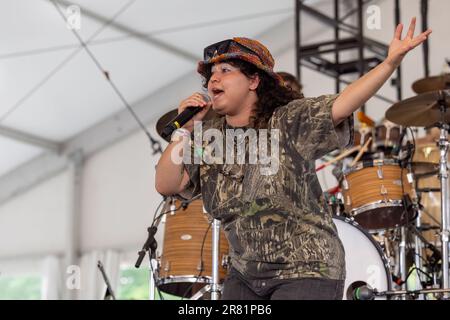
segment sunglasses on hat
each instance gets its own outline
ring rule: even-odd
[[[227,39],[229,40],[224,40],[209,46],[204,49],[204,61],[209,60],[218,55],[229,53],[230,47],[232,45],[238,46],[240,50],[240,51],[255,55],[262,61],[262,60],[257,53],[243,45],[231,39]]]

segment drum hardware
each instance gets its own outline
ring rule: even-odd
[[[223,255],[221,265],[223,268],[228,269],[230,265],[230,259],[229,255]]]
[[[442,281],[441,286],[444,291],[443,298],[448,300],[450,296],[448,293],[449,285],[449,242],[450,226],[449,222],[450,218],[449,205],[448,171],[447,164],[448,160],[447,156],[449,143],[448,134],[450,119],[450,112],[449,108],[450,102],[450,90],[441,90],[431,92],[423,93],[415,97],[398,102],[388,109],[385,116],[392,121],[401,125],[425,127],[430,126],[436,126],[440,128],[440,136],[438,144],[440,153],[439,162],[439,175],[441,194],[441,225],[442,267]]]
[[[447,156],[448,148],[449,144],[448,139],[448,133],[449,125],[442,123],[440,127],[441,131],[441,135],[439,140],[440,156],[440,166],[439,175],[441,186],[441,208],[442,236],[441,240],[442,246],[442,277],[443,281],[442,286],[443,289],[449,289],[449,234],[450,230],[449,221],[449,198],[448,179]],[[445,100],[440,99],[439,102],[442,114],[445,114],[448,105]],[[444,295],[444,299],[448,299],[450,296],[447,291]]]
[[[211,300],[218,300],[220,296],[219,279],[219,265],[218,267],[219,255],[220,220],[214,219],[212,224],[213,234],[213,238],[212,243],[213,241],[212,254],[212,275],[211,290],[210,288],[211,294]]]
[[[403,139],[406,132],[402,127],[386,119],[380,124],[375,127],[375,136],[373,146],[374,151],[381,151],[386,156],[391,156],[395,155],[398,151]]]
[[[193,300],[198,300],[202,297],[208,292],[211,290],[211,286],[210,284],[206,284],[206,285],[194,294],[190,299]]]
[[[416,189],[416,192],[426,193],[435,192],[433,193],[440,192],[441,192],[441,189],[439,188],[420,188]]]
[[[419,239],[422,245],[421,248],[424,247],[422,248],[429,249],[433,254],[433,260],[436,262],[440,260],[441,258],[441,253],[436,247],[436,246],[431,243],[422,235],[417,227],[413,226],[411,226],[409,230],[410,231]],[[415,253],[420,252],[421,252],[421,249],[420,250]]]
[[[426,162],[410,162],[411,170],[414,173],[417,180],[427,178],[432,176],[436,176],[438,172],[438,167]]]
[[[423,294],[423,295],[430,294],[444,293],[444,295],[450,293],[450,289],[431,289],[409,290],[382,291],[380,292],[376,289],[368,285],[362,285],[352,290],[351,297],[355,300],[373,300],[377,297],[384,297],[403,296],[407,296],[416,297]]]
[[[149,281],[149,299],[154,300],[155,290],[156,276],[157,278],[158,263],[156,259],[156,255],[157,243],[154,237],[157,231],[157,227],[161,219],[157,219],[156,225],[153,225],[147,229],[148,233],[148,236],[141,250],[138,254],[139,255],[138,259],[135,264],[135,268],[139,268],[146,253],[149,251],[149,274],[150,272]],[[161,294],[157,287],[156,288],[158,291],[160,297],[163,299]]]
[[[139,268],[147,252],[149,252],[149,299],[154,300],[155,293],[155,289],[158,290],[159,297],[160,296],[162,300],[163,298],[159,289],[159,288],[155,286],[157,275],[157,271],[159,268],[159,263],[156,257],[157,243],[155,237],[157,232],[157,228],[162,219],[166,212],[164,212],[156,216],[161,206],[167,199],[167,197],[163,197],[163,199],[158,206],[155,212],[154,218],[150,227],[147,228],[148,235],[146,240],[142,248],[138,253],[138,258],[135,264],[135,268]]]
[[[414,263],[417,269],[422,270],[423,270],[422,252],[423,244],[421,235],[417,234],[418,232],[414,235],[414,254]],[[420,230],[422,226],[421,221],[421,211],[417,206],[417,219],[415,219],[415,231]],[[418,275],[420,280],[422,279],[421,278],[419,274]],[[421,297],[425,298],[424,296]]]
[[[349,186],[348,182],[346,178],[344,178],[343,181],[343,189],[345,190],[349,190]]]
[[[384,178],[383,173],[381,166],[382,165],[378,165],[377,174],[377,175],[379,179],[383,179]]]
[[[406,172],[399,165],[398,161],[391,159],[375,160],[359,162],[354,166],[344,171],[342,194],[345,200],[345,208],[348,214],[353,217],[360,225],[369,230],[376,230],[386,228],[392,228],[405,223],[408,219],[411,220],[412,216],[406,217],[404,213],[403,195],[411,193],[412,185],[407,182]]]
[[[218,299],[221,288],[220,283],[226,276],[226,265],[228,261],[228,243],[220,238],[217,234],[220,230],[220,222],[208,219],[204,212],[203,202],[197,198],[187,201],[176,200],[177,207],[174,214],[167,214],[164,232],[163,250],[159,261],[163,269],[158,269],[156,284],[161,291],[178,296],[194,299],[200,297],[206,298],[205,293],[211,293],[206,297],[213,300]],[[201,290],[208,285],[207,290]],[[168,204],[174,205],[170,201]],[[167,213],[172,212],[168,209]]]
[[[436,224],[436,227],[433,227],[428,224],[422,224],[421,230],[425,230],[424,228],[428,228],[426,230],[430,230],[435,228],[440,229],[441,227],[440,228],[441,223],[431,214],[425,209],[423,205],[419,203],[419,208],[421,211],[423,213]],[[435,192],[441,192],[439,191],[441,190],[437,191]]]
[[[171,213],[178,210],[183,206],[187,206],[190,202],[194,201],[197,197],[183,202],[182,206],[174,209],[172,205],[174,204],[172,196],[169,200],[170,208],[168,211],[164,211],[165,207],[163,206],[161,213],[157,214],[162,204],[166,202],[169,198],[165,197],[163,199],[156,209],[154,218],[150,227],[147,229],[148,233],[147,238],[142,248],[138,253],[138,258],[135,264],[135,268],[139,268],[147,252],[149,252],[149,299],[154,301],[155,297],[155,290],[157,290],[159,295],[162,300],[163,297],[159,288],[156,284],[159,273],[161,262],[156,255],[157,243],[155,237],[159,225],[165,218],[167,213]],[[170,269],[170,262],[166,264],[164,269]]]
[[[401,238],[399,248],[399,265],[400,273],[402,281],[401,287],[404,291],[406,288],[407,271],[406,260],[406,229],[403,225],[400,230],[401,234]]]

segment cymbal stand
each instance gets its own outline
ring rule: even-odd
[[[214,219],[212,223],[212,271],[211,294],[211,300],[218,300],[220,297],[219,270],[219,254],[220,232],[220,220]]]
[[[402,282],[401,289],[406,290],[406,279],[407,275],[406,256],[406,244],[407,240],[406,235],[406,226],[405,228],[404,226],[400,228],[400,232],[399,259],[399,266],[401,278]],[[406,297],[403,298],[406,299]]]
[[[219,273],[219,264],[220,242],[220,227],[221,223],[219,219],[214,219],[211,223],[212,229],[212,269],[211,278],[210,282],[206,285],[190,298],[192,300],[196,300],[203,296],[206,292],[210,292],[210,300],[219,300],[222,289],[222,285],[220,284]]]
[[[449,289],[449,217],[449,196],[448,177],[447,156],[449,143],[448,136],[449,125],[443,121],[439,124],[440,130],[439,148],[440,150],[439,175],[441,190],[441,217],[442,221],[441,232],[442,254],[442,281],[441,285],[442,289]],[[448,107],[444,96],[443,98],[438,101],[440,105],[441,114],[443,119]],[[444,299],[449,299],[449,294],[447,291],[444,295]],[[446,94],[442,91],[440,91],[442,95]]]
[[[414,259],[415,267],[420,270],[423,270],[422,255],[423,257],[423,245],[421,240],[417,233],[414,237],[415,251]],[[417,210],[418,215],[415,221],[415,226],[417,230],[421,230],[422,225],[421,224],[421,218],[422,213],[419,207]],[[420,274],[421,273],[416,272],[419,278],[419,280],[422,278]],[[421,297],[423,300],[423,295]]]

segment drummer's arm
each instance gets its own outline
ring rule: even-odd
[[[189,180],[189,176],[187,172],[184,167],[183,163],[177,164],[173,162],[171,157],[172,153],[176,151],[174,148],[179,147],[178,144],[183,144],[183,140],[178,142],[171,142],[165,150],[162,155],[158,163],[156,168],[155,185],[157,191],[161,194],[167,196],[177,194],[184,190],[188,184]]]
[[[382,63],[359,79],[354,82],[345,89],[336,100],[332,107],[332,118],[335,126],[340,123],[368,101],[381,87],[385,83],[400,64],[406,54],[411,50],[419,45],[426,40],[431,31],[430,28],[416,37],[414,37],[415,22],[415,18],[413,18],[410,25],[407,35],[402,41],[401,36],[403,28],[402,24],[398,25],[393,39],[389,47],[388,57]]]

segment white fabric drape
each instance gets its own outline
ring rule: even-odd
[[[46,300],[55,300],[62,299],[63,295],[63,275],[61,263],[61,259],[57,256],[46,256],[42,261],[42,280],[41,295],[41,299]]]

